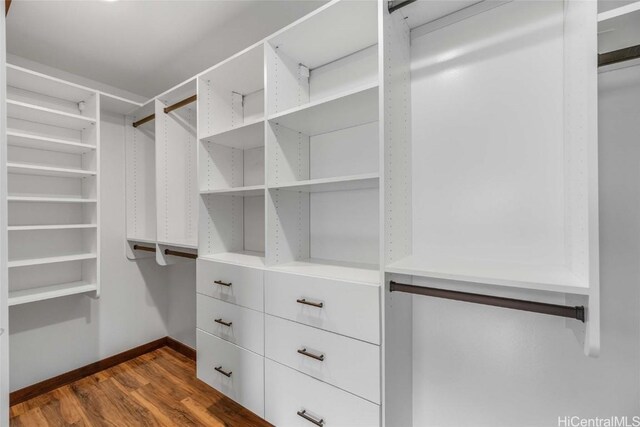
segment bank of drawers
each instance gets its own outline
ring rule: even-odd
[[[275,425],[312,425],[322,417],[324,426],[377,426],[380,422],[380,288],[372,285],[298,275],[219,263],[198,259],[197,283],[198,377]]]

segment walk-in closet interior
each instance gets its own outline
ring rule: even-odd
[[[6,137],[0,149],[0,426],[214,426],[416,427],[421,426],[571,426],[597,419],[640,421],[640,41],[640,1],[528,0],[139,1],[95,0],[80,2],[7,0],[0,49],[0,129]]]

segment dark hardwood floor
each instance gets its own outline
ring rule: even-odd
[[[134,359],[11,407],[11,426],[40,427],[57,426],[110,426],[114,427],[133,426],[243,426],[267,427],[268,423],[197,379],[195,372],[195,362],[167,347],[163,347]]]

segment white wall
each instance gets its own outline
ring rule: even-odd
[[[599,124],[601,297],[602,301],[602,349],[600,358],[587,358],[562,319],[517,311],[415,296],[413,303],[413,377],[415,426],[558,426],[558,416],[604,417],[640,415],[640,241],[640,66],[601,74],[600,79]]]
[[[122,116],[103,115],[101,125],[101,240],[101,269],[102,293],[99,299],[78,295],[11,307],[9,315],[10,335],[10,374],[11,390],[18,389],[168,335],[195,348],[195,261],[168,267],[160,267],[153,257],[130,262],[125,256],[124,137],[124,121]],[[54,74],[71,81],[98,87],[93,82],[60,72]],[[101,89],[114,94],[113,88],[101,85]],[[45,72],[42,67],[33,66],[29,68]]]

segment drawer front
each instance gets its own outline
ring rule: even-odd
[[[264,285],[264,271],[259,269],[245,267],[199,259],[197,261],[197,292],[206,295],[225,301],[262,312],[264,307],[263,289]],[[229,287],[224,284],[231,284]]]
[[[197,294],[197,326],[198,328],[218,337],[259,354],[264,355],[264,314],[260,312],[212,298],[205,295]]]
[[[237,402],[259,416],[264,417],[264,370],[263,357],[197,329],[197,374],[198,378]]]
[[[321,423],[322,427],[374,427],[380,425],[380,406],[370,402],[272,361],[265,358],[265,419],[276,426],[297,427],[314,427]],[[318,424],[304,418],[305,416],[315,420]]]
[[[375,345],[268,315],[266,315],[265,342],[265,355],[269,358],[328,383],[360,396],[375,403],[380,403],[380,347]]]
[[[379,299],[380,287],[371,285],[297,275],[271,271],[267,271],[265,278],[265,312],[280,317],[356,338],[376,344],[380,344],[379,317],[380,304]],[[323,304],[319,307],[310,304]]]

